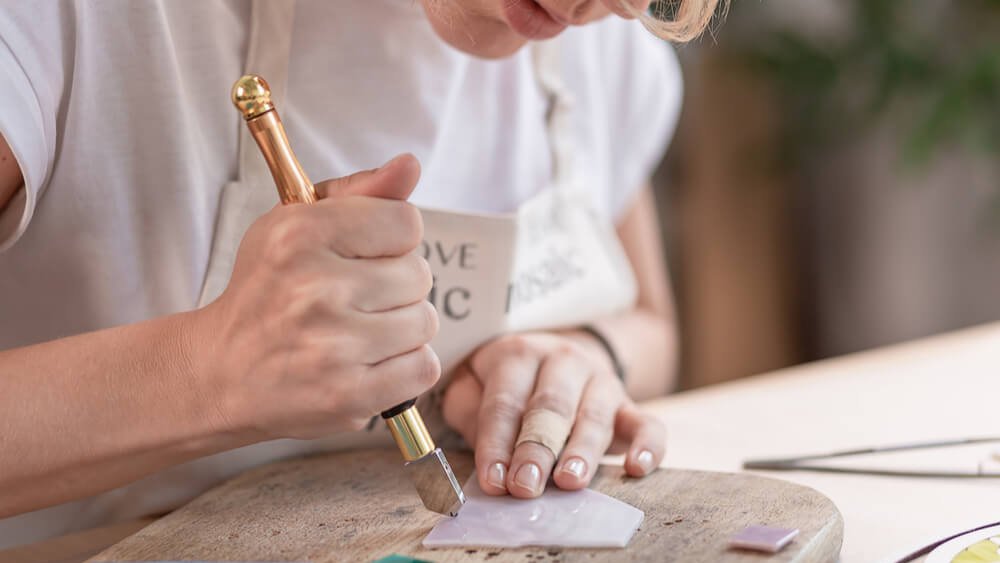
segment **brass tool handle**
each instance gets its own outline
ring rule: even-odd
[[[382,412],[381,416],[385,421],[397,445],[406,461],[412,461],[421,458],[434,450],[436,446],[415,405],[417,399],[411,399]]]
[[[233,103],[242,114],[250,131],[269,167],[283,204],[300,203],[315,203],[319,199],[315,189],[292,150],[281,121],[271,100],[269,86],[263,78],[255,75],[242,76],[234,85],[231,94]]]
[[[273,177],[283,204],[304,203],[315,203],[319,199],[316,191],[293,152],[280,119],[271,99],[269,86],[262,77],[255,75],[245,75],[234,84],[231,94],[232,102],[242,114],[252,135],[264,156]],[[411,399],[381,413],[405,459],[411,461],[418,459],[434,450],[436,446],[415,405],[416,399]]]

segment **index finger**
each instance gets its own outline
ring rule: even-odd
[[[412,154],[404,153],[395,157],[377,169],[365,170],[343,177],[327,180],[316,184],[315,189],[321,199],[354,195],[361,195],[389,199],[404,200],[408,198],[417,184],[421,172],[419,162]]]
[[[475,463],[481,489],[488,494],[499,495],[507,492],[507,479],[512,454],[525,407],[534,387],[536,372],[539,366],[538,360],[529,356],[519,356],[500,361],[494,366],[495,372],[486,378],[478,420],[475,453]]]
[[[317,243],[325,245],[344,258],[377,258],[403,256],[415,250],[421,241],[423,233],[423,223],[419,210],[408,202],[363,196],[347,196],[322,200],[298,212],[308,215],[313,235],[318,238]]]

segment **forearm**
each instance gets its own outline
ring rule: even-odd
[[[678,335],[673,320],[640,308],[629,313],[603,320],[597,325],[614,348],[624,366],[626,390],[634,400],[644,400],[664,395],[675,388],[679,357]]]
[[[439,363],[428,345],[438,326],[426,296],[434,282],[426,262],[414,252],[424,235],[419,211],[404,201],[417,184],[420,166],[412,156],[400,156],[377,169],[325,182],[316,188],[331,195],[312,205],[279,206],[255,221],[242,238],[228,285],[218,300],[196,311],[0,353],[0,517],[62,502],[114,488],[171,465],[262,440],[281,438],[313,439],[363,427],[373,414],[427,391],[439,378]]]
[[[593,323],[594,327],[609,341],[624,369],[626,391],[634,400],[643,400],[664,395],[674,388],[676,380],[678,360],[678,342],[677,333],[671,320],[655,313],[639,309],[631,311]],[[611,370],[611,363],[606,350],[592,335],[582,331],[571,331],[572,338],[586,349],[596,364],[607,370]]]
[[[194,369],[192,339],[197,337],[188,330],[193,313],[188,313],[0,352],[0,478],[0,518],[108,490],[173,464],[241,445],[246,439],[221,431],[224,426],[213,392]]]
[[[617,233],[634,272],[638,288],[636,305],[633,309],[618,315],[595,321],[594,326],[609,342],[624,368],[626,389],[633,399],[640,400],[663,395],[674,387],[678,365],[679,349],[673,301],[660,238],[660,231],[652,189],[646,186],[622,217],[617,227]],[[605,368],[610,366],[606,351],[594,337],[584,332],[578,332],[579,341],[589,349],[597,362],[605,362]]]

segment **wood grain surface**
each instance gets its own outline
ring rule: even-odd
[[[285,461],[255,469],[223,484],[94,557],[91,561],[186,560],[301,561],[326,562],[375,560],[395,553],[429,561],[583,561],[741,562],[746,561],[793,562],[834,561],[838,557],[843,535],[843,520],[831,501],[812,489],[778,480],[753,475],[662,469],[641,480],[626,477],[619,467],[602,466],[591,487],[645,510],[645,520],[628,547],[622,550],[528,548],[512,549],[475,548],[425,549],[419,544],[440,517],[425,510],[403,473],[398,451],[368,450]],[[784,551],[772,556],[726,550],[726,539],[751,523],[797,528],[802,532]],[[470,454],[449,452],[449,458],[461,481],[472,472],[472,460]]]

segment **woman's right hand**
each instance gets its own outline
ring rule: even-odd
[[[215,397],[226,432],[251,432],[256,439],[319,437],[337,431],[361,429],[373,415],[428,390],[440,376],[440,364],[428,344],[438,330],[437,314],[426,298],[434,282],[428,264],[414,251],[421,241],[423,228],[419,210],[405,201],[419,179],[419,165],[414,157],[404,154],[378,169],[316,185],[323,199],[312,205],[278,206],[255,222],[242,239],[231,280],[220,298],[196,313],[198,328],[193,357],[195,369]]]

